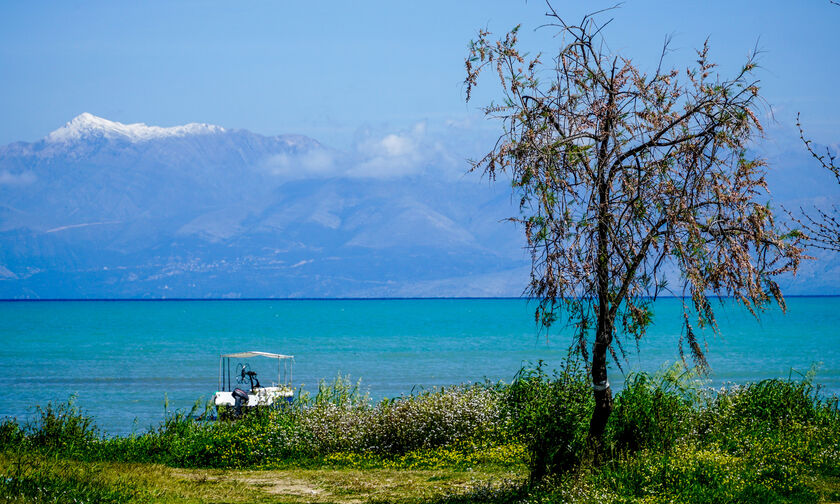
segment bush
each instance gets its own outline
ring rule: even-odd
[[[317,394],[312,398],[305,394],[299,394],[297,399],[290,408],[277,411],[278,416],[286,416],[289,424],[296,427],[297,439],[283,439],[293,444],[292,451],[307,456],[312,456],[345,451],[359,451],[365,443],[365,428],[370,421],[371,407],[368,393],[362,390],[360,382],[352,383],[348,377],[339,374],[332,383],[320,382]]]
[[[700,443],[717,445],[729,453],[741,456],[753,456],[758,445],[769,441],[768,446],[784,446],[794,443],[798,444],[796,451],[801,459],[809,464],[824,466],[829,471],[835,466],[835,474],[840,475],[840,469],[836,469],[840,458],[837,440],[840,436],[840,414],[837,397],[826,399],[820,397],[818,391],[812,386],[810,376],[800,381],[771,379],[745,386],[735,386],[718,390],[711,394],[698,416],[698,436]]]
[[[360,386],[339,375],[332,383],[321,382],[317,395],[298,394],[298,401],[275,408],[264,408],[250,413],[235,421],[202,422],[194,420],[197,406],[189,413],[169,415],[159,428],[138,436],[100,440],[95,454],[89,450],[88,457],[128,461],[158,462],[187,467],[243,468],[287,465],[291,462],[311,463],[333,454],[361,454],[396,460],[411,453],[423,460],[434,458],[427,455],[429,450],[450,449],[444,460],[469,461],[468,453],[492,447],[504,436],[506,423],[501,411],[501,388],[482,384],[437,389],[372,405]],[[405,464],[414,464],[414,459],[405,458]]]
[[[0,446],[8,447],[11,446],[19,446],[26,441],[26,437],[25,433],[16,420],[7,418],[0,421]]]
[[[383,401],[372,411],[365,435],[365,449],[382,454],[396,455],[415,450],[454,446],[466,443],[481,445],[494,441],[503,435],[505,423],[500,405],[498,390],[484,385],[473,385],[444,388],[390,401]]]
[[[644,373],[630,374],[625,383],[625,387],[616,397],[615,408],[608,422],[606,434],[608,444],[617,452],[636,451],[643,449],[669,450],[682,438],[691,432],[695,413],[694,406],[698,400],[696,386],[696,373],[677,364],[655,375]]]
[[[294,429],[296,440],[287,440],[296,444],[295,451],[311,456],[345,452],[362,453],[370,452],[383,456],[398,456],[412,451],[468,444],[480,446],[491,442],[504,434],[504,422],[501,411],[499,388],[482,384],[459,386],[424,391],[418,394],[380,402],[377,406],[371,406],[368,396],[360,391],[359,385],[351,386],[348,378],[339,376],[332,384],[321,384],[315,399],[304,396],[290,408],[285,408],[275,413],[274,423],[283,418]]]
[[[93,419],[80,409],[75,403],[75,398],[71,397],[67,402],[56,406],[49,402],[45,407],[36,407],[37,418],[25,427],[28,441],[35,447],[71,454],[84,452],[99,439],[99,435]]]
[[[548,474],[565,472],[578,464],[585,450],[588,427],[594,404],[588,378],[578,360],[566,360],[564,367],[556,371],[551,379],[544,370],[542,360],[534,369],[523,368],[508,388],[505,398],[505,409],[510,418],[511,433],[527,447],[532,480],[538,480]]]

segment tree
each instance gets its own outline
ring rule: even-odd
[[[596,406],[590,422],[589,438],[597,450],[614,404],[607,371],[607,354],[620,366],[626,338],[640,339],[652,321],[651,303],[662,293],[673,293],[683,299],[683,327],[678,346],[681,356],[686,343],[697,364],[707,366],[695,328],[708,326],[717,332],[712,297],[730,295],[754,315],[773,300],[784,310],[784,299],[774,276],[797,269],[802,255],[799,234],[778,232],[770,206],[756,201],[766,195],[764,161],[749,154],[748,143],[763,131],[755,111],[760,104],[758,81],[754,79],[755,52],[732,80],[721,80],[708,56],[708,42],[698,51],[696,64],[683,72],[661,69],[668,45],[666,40],[658,70],[647,76],[627,58],[607,52],[597,15],[586,15],[578,25],[568,24],[548,3],[549,28],[557,30],[561,47],[549,66],[517,49],[519,26],[496,41],[486,29],[479,32],[466,60],[466,97],[468,102],[482,72],[491,68],[497,75],[505,100],[483,108],[486,115],[501,122],[503,132],[491,151],[472,165],[492,179],[502,172],[510,176],[522,215],[511,219],[523,226],[533,265],[526,294],[539,301],[534,317],[547,328],[562,318],[576,333],[576,347],[588,361]],[[666,270],[679,271],[678,285],[669,285]]]

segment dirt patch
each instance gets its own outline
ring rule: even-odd
[[[308,481],[283,475],[276,475],[268,473],[264,475],[232,476],[230,480],[250,486],[255,486],[272,495],[282,495],[306,497],[315,497],[323,495],[325,492],[321,489],[316,487]]]
[[[361,504],[372,499],[393,502],[437,497],[449,493],[458,493],[466,491],[478,484],[490,485],[499,484],[513,474],[478,474],[444,470],[438,471],[383,469],[313,469],[297,470],[236,471],[212,470],[173,470],[173,475],[193,484],[209,483],[235,490],[237,496],[251,495],[254,501],[264,502],[305,503]]]
[[[280,472],[270,471],[203,471],[199,472],[183,470],[174,470],[173,475],[194,483],[209,482],[227,483],[246,490],[257,490],[275,496],[291,497],[308,502],[318,502],[326,498],[331,502],[335,500],[331,494],[308,480]]]

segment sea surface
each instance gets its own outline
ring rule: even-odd
[[[540,332],[533,322],[534,305],[520,299],[425,299],[417,300],[266,300],[238,301],[0,301],[0,367],[5,385],[0,390],[0,417],[32,420],[37,405],[67,401],[70,396],[96,419],[97,425],[110,436],[141,432],[163,420],[166,406],[170,412],[190,407],[197,400],[208,400],[219,385],[219,353],[254,350],[294,355],[293,385],[316,391],[319,380],[333,380],[339,373],[361,381],[374,400],[408,394],[427,388],[485,380],[509,382],[522,366],[543,359],[551,368],[565,359],[572,341],[568,331]],[[798,377],[817,364],[816,381],[827,394],[840,394],[840,297],[788,297],[788,311],[768,310],[758,321],[730,300],[717,307],[720,335],[705,332],[711,371],[709,387],[780,377]],[[628,341],[625,370],[657,371],[665,364],[679,361],[678,343],[682,330],[681,300],[663,298],[655,303],[654,324],[639,345]],[[264,385],[276,378],[275,362],[250,360]],[[613,363],[610,381],[620,389],[623,373]]]

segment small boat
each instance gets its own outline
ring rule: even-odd
[[[291,402],[294,395],[292,387],[294,356],[256,351],[247,351],[220,355],[219,370],[219,385],[213,400],[220,413],[233,411],[234,416],[241,416],[243,407],[252,408],[259,406],[269,406],[283,400]],[[250,360],[257,358],[277,359],[277,381],[272,383],[268,386],[263,386],[258,378],[258,373],[252,369]],[[231,358],[236,362],[233,373],[231,367]]]

